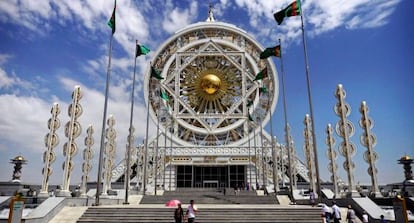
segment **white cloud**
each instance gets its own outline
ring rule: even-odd
[[[21,97],[11,94],[0,95],[0,112],[3,114],[7,114],[7,118],[1,118],[0,131],[2,134],[1,138],[11,141],[20,148],[26,148],[37,151],[42,151],[41,146],[33,146],[40,144],[36,141],[42,141],[44,135],[38,130],[40,126],[46,126],[46,120],[48,120],[48,112],[49,110],[47,102],[41,99],[33,97]]]
[[[307,1],[304,7],[306,18],[311,25],[311,34],[316,35],[333,30],[338,27],[343,27],[351,29],[364,28],[373,28],[386,24],[390,14],[401,0],[391,0],[393,1],[385,0],[374,1],[364,0],[320,0],[318,1]]]
[[[35,1],[26,0],[22,1],[4,1],[0,2],[0,21],[8,21],[24,27],[36,32],[40,35],[44,35],[50,28],[50,23],[57,21],[61,26],[72,26],[81,31],[86,28],[90,32],[95,33],[110,32],[110,28],[106,24],[112,13],[114,3],[112,1],[78,0],[74,0],[69,2],[64,0],[46,1]],[[134,51],[134,46],[135,40],[146,41],[149,35],[148,28],[145,17],[143,16],[138,7],[132,0],[117,0],[116,23],[117,30],[114,36],[115,41],[119,42],[123,48],[129,55],[133,55]]]
[[[8,59],[10,59],[14,56],[7,54],[0,54],[0,65],[2,65],[7,62],[10,60]]]
[[[27,81],[23,80],[13,73],[12,75],[8,75],[5,70],[0,67],[0,90],[4,89],[10,91],[17,91],[20,89],[26,90],[30,90],[34,88],[33,87],[31,83]]]
[[[51,6],[49,2],[50,1],[37,1],[25,0],[21,0],[20,3],[20,9],[21,9],[23,13],[30,13],[37,14],[42,17],[44,18],[48,18],[50,16]]]
[[[393,12],[396,6],[401,0],[381,0],[377,1],[361,0],[308,0],[302,2],[302,8],[304,12],[306,30],[310,36],[319,35],[333,30],[340,27],[352,29],[363,28],[374,28],[386,24],[390,14]],[[269,27],[274,27],[271,31],[277,30],[280,36],[271,38],[276,41],[282,35],[286,44],[300,38],[301,33],[296,31],[301,27],[300,18],[286,18],[282,24],[277,26],[272,14],[282,9],[292,2],[291,0],[275,1],[243,0],[235,0],[236,5],[242,9],[247,11],[249,15],[249,22],[251,26],[257,30],[256,35],[258,39],[262,37],[268,37]]]
[[[102,72],[102,67],[106,65],[104,64],[103,64],[101,60],[89,60],[82,66],[82,70],[86,73],[92,76],[92,77],[96,77],[99,76],[98,73],[101,74]]]
[[[373,28],[381,26],[386,24],[391,13],[395,10],[396,6],[401,0],[384,1],[368,2],[368,4],[358,9],[356,14],[350,20],[350,21],[346,23],[346,27],[350,29],[365,28]]]
[[[196,1],[192,1],[194,2],[191,2],[190,7],[186,9],[182,9],[178,8],[177,7],[170,11],[168,9],[165,13],[165,18],[162,25],[164,30],[165,30],[170,33],[173,33],[191,23],[196,16],[197,14],[197,9],[198,5]]]
[[[282,2],[267,1],[253,0],[254,1],[248,0],[235,0],[236,4],[240,7],[247,9],[250,12],[254,14],[258,14],[268,13],[272,12],[273,8],[275,8],[277,4],[281,4],[279,5],[282,6]]]
[[[14,1],[4,1],[0,2],[0,12],[4,12],[4,15],[0,17],[3,21],[10,21],[17,24],[21,25],[35,32],[39,26],[44,26],[45,21],[50,17],[50,12],[51,8],[49,2],[50,1],[40,1],[36,2],[28,0],[18,1],[12,0]]]
[[[0,89],[2,88],[6,88],[12,85],[15,81],[13,78],[8,77],[5,71],[4,70],[0,68]]]
[[[43,30],[38,27],[48,30],[50,26],[49,23],[55,20],[64,26],[75,24],[78,29],[86,28],[91,31],[101,33],[109,30],[105,21],[110,17],[113,7],[113,1],[102,1],[89,0],[85,1],[75,0],[69,2],[62,0],[33,2],[29,0],[20,1],[14,0],[0,3],[0,20],[5,21],[11,21],[32,30]],[[306,22],[310,24],[306,26],[309,35],[318,35],[340,27],[352,29],[361,28],[372,28],[386,24],[390,14],[401,0],[381,0],[377,1],[361,0],[308,0],[303,2]],[[148,42],[149,31],[148,18],[143,13],[150,15],[159,14],[155,8],[152,1],[145,1],[141,5],[131,0],[117,0],[117,31],[114,37],[129,55],[133,55],[134,43],[137,38],[141,42]],[[287,6],[292,0],[274,1],[244,0],[235,0],[234,2],[237,7],[248,12],[250,25],[256,28],[258,37],[268,35],[270,27],[275,26],[273,19],[273,13]],[[180,7],[174,5],[179,3],[171,0],[164,3],[164,8],[160,16],[163,21],[158,21],[156,16],[151,16],[151,27],[161,25],[166,32],[172,33],[193,22],[197,16],[198,2],[194,1],[188,3],[188,8],[181,8],[185,3],[181,2]],[[282,34],[289,33],[298,26],[291,24],[294,19],[288,18],[282,25],[274,29],[282,29]],[[232,6],[231,1],[222,0],[216,8],[220,12],[224,6]],[[289,35],[287,39],[300,37]],[[150,30],[156,34],[160,30]]]

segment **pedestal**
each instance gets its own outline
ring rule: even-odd
[[[61,190],[57,192],[56,195],[58,197],[72,197],[71,192],[67,190]]]
[[[360,193],[358,191],[354,190],[355,191],[347,192],[346,193],[346,197],[349,198],[361,197]]]
[[[40,193],[39,191],[38,197],[43,197],[41,198],[50,197],[49,192],[47,191],[41,191]]]

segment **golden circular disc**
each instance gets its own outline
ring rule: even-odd
[[[219,90],[221,86],[221,82],[220,78],[213,74],[208,74],[204,76],[201,79],[200,87],[204,90],[204,92],[210,95],[215,93]]]

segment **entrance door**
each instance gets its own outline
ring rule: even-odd
[[[204,188],[217,188],[222,184],[227,184],[228,180],[228,167],[226,166],[194,166],[194,172],[193,176],[195,185],[200,184]]]
[[[186,187],[188,188],[192,187],[201,188],[236,187],[243,187],[246,181],[246,170],[245,166],[241,165],[231,165],[229,166],[177,166],[177,173],[176,180],[178,188]]]
[[[207,181],[203,181],[203,187],[206,188],[218,188],[219,183],[217,182],[219,181],[209,180],[205,180]]]

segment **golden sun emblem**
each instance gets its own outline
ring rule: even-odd
[[[197,59],[195,63],[185,68],[182,72],[183,77],[181,90],[183,99],[188,101],[190,106],[197,112],[210,113],[223,113],[228,110],[237,95],[241,95],[241,72],[234,66],[223,58],[221,57],[208,57],[206,58],[202,57]]]
[[[210,95],[214,94],[215,93],[220,89],[221,85],[221,81],[219,77],[213,74],[208,74],[204,76],[201,79],[200,87],[204,90],[204,92]]]

